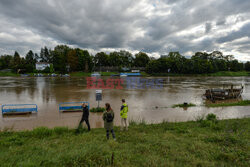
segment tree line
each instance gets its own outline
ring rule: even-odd
[[[211,53],[201,52],[196,52],[190,59],[183,56],[178,52],[170,52],[169,54],[157,59],[150,57],[145,52],[140,52],[134,55],[129,52],[124,50],[112,52],[108,54],[104,52],[99,52],[92,56],[87,50],[83,50],[79,48],[71,48],[66,45],[58,45],[53,50],[46,47],[41,48],[40,54],[35,53],[31,50],[22,58],[17,51],[12,55],[4,55],[0,56],[0,70],[5,69],[10,69],[14,72],[19,72],[20,69],[26,72],[37,72],[35,66],[36,62],[43,62],[50,63],[51,67],[42,72],[56,72],[63,73],[79,71],[91,72],[98,67],[124,67],[128,68],[135,67],[144,67],[147,73],[167,73],[165,72],[188,74],[194,74],[211,73],[221,71],[241,71],[243,70],[250,71],[250,62],[244,63],[240,62],[231,55],[223,55],[223,53],[219,51],[215,51]]]

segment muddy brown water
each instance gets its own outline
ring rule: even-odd
[[[133,120],[138,121],[143,120],[149,123],[157,123],[163,121],[184,121],[195,120],[199,117],[207,115],[209,113],[214,113],[221,119],[250,117],[250,106],[241,106],[208,108],[203,106],[205,100],[201,98],[207,88],[219,88],[223,85],[238,85],[242,84],[244,88],[242,99],[250,99],[250,77],[156,77],[164,80],[162,89],[127,89],[124,82],[124,89],[107,89],[103,90],[103,99],[100,103],[100,106],[104,106],[105,102],[109,102],[115,113],[115,124],[120,125],[119,111],[121,104],[121,99],[125,98],[129,107],[129,120]],[[32,129],[36,127],[45,126],[50,128],[58,126],[66,126],[70,128],[76,127],[81,117],[82,113],[59,113],[58,108],[59,102],[69,102],[88,101],[91,107],[96,107],[97,103],[95,100],[95,89],[87,89],[86,84],[86,78],[82,77],[57,78],[41,77],[0,77],[0,105],[5,104],[29,104],[33,103],[38,105],[38,113],[25,116],[12,116],[4,117],[0,113],[0,129],[6,129],[21,130]],[[102,114],[98,113],[90,113],[90,123],[92,128],[103,127]],[[193,103],[197,105],[196,107],[191,107],[185,110],[182,108],[170,108],[174,104],[184,103],[183,102]],[[147,77],[143,79],[156,79]]]

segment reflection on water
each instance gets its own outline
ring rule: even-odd
[[[161,122],[162,120],[171,121],[181,121],[194,120],[198,117],[211,112],[216,114],[221,119],[242,117],[250,115],[250,107],[246,106],[207,108],[203,106],[204,100],[202,99],[205,89],[221,87],[223,85],[229,85],[233,84],[238,85],[242,84],[244,88],[242,99],[250,99],[250,77],[161,77],[164,80],[162,89],[141,89],[103,90],[103,100],[99,105],[104,106],[105,102],[109,102],[115,112],[115,124],[120,125],[119,111],[122,97],[126,99],[129,106],[129,119],[138,120],[143,119],[148,122]],[[61,102],[66,102],[89,101],[92,108],[98,105],[95,99],[95,90],[90,89],[86,89],[86,82],[85,78],[52,78],[40,77],[36,78],[30,77],[0,77],[0,104],[22,104],[33,103],[38,105],[38,113],[27,117],[0,117],[0,125],[1,129],[6,128],[12,128],[17,130],[26,129],[31,129],[40,126],[46,126],[50,128],[57,126],[67,126],[71,128],[76,127],[81,117],[81,113],[59,113],[57,105]],[[103,126],[101,114],[90,113],[90,123],[93,128]],[[185,109],[179,108],[170,108],[174,104],[184,103],[183,102],[193,103],[198,106]],[[152,80],[152,77],[147,78]]]

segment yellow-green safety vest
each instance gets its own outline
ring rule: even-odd
[[[121,108],[122,108],[120,112],[120,116],[123,118],[127,118],[128,109],[128,105],[125,103],[124,103]]]

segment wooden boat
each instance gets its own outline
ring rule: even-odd
[[[220,100],[231,99],[235,99],[240,97],[243,91],[243,86],[240,87],[242,88],[234,88],[232,84],[230,89],[207,89],[204,95],[207,99],[212,100]]]

